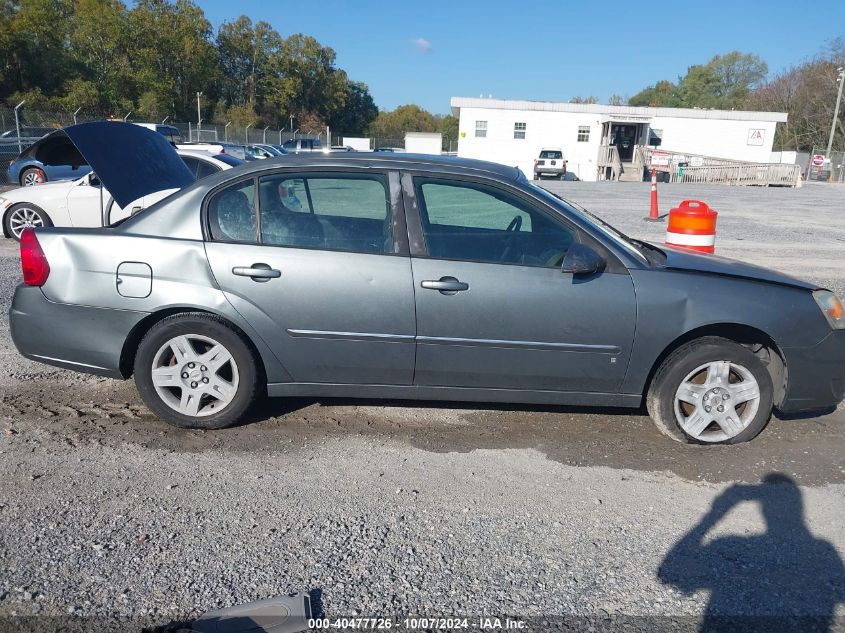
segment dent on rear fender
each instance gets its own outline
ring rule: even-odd
[[[48,299],[57,302],[98,307],[153,312],[175,304],[184,304],[213,307],[226,305],[225,299],[217,288],[206,259],[201,242],[143,238],[115,234],[105,229],[93,229],[84,232],[62,233],[46,233],[39,236],[52,271],[43,290]],[[152,271],[152,288],[147,298],[123,297],[117,290],[117,269],[124,262],[146,263]]]

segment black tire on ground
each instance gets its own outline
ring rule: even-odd
[[[703,444],[736,444],[746,442],[757,436],[767,425],[771,417],[773,408],[773,388],[771,376],[761,360],[747,348],[732,341],[719,337],[702,337],[681,346],[666,357],[654,375],[646,397],[646,406],[652,419],[660,431],[677,442]],[[758,384],[760,393],[759,408],[747,427],[734,437],[719,442],[706,442],[691,437],[684,432],[676,418],[674,406],[676,391],[687,375],[701,365],[718,360],[728,361],[742,366],[749,370]]]
[[[36,205],[29,203],[18,203],[9,207],[3,217],[3,231],[5,235],[19,241],[20,239],[12,229],[12,218],[15,213],[23,209],[29,209],[37,215],[43,227],[51,227],[53,224],[48,214],[43,209]]]
[[[249,410],[264,392],[264,380],[259,368],[259,360],[253,352],[244,335],[230,327],[224,320],[216,316],[199,312],[190,312],[169,316],[154,325],[141,340],[135,357],[134,374],[137,389],[144,403],[160,418],[179,428],[220,429],[235,425],[245,417]],[[160,348],[170,340],[181,335],[197,335],[210,338],[220,343],[228,350],[237,366],[239,380],[235,394],[231,401],[218,411],[204,416],[193,416],[180,413],[167,404],[157,392],[152,380],[153,362]]]
[[[20,186],[30,186],[35,183],[26,184],[27,176],[32,175],[36,175],[40,174],[41,178],[41,182],[47,182],[47,178],[46,173],[41,169],[36,167],[32,167],[23,170],[20,175]]]

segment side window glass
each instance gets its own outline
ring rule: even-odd
[[[199,161],[195,158],[186,156],[182,156],[182,161],[193,175],[197,178],[197,173],[198,165]]]
[[[560,265],[569,247],[576,239],[575,230],[554,219],[513,195],[495,188],[475,184],[417,179],[419,194],[421,222],[429,256],[437,258],[494,263],[555,267]]]
[[[219,191],[210,199],[208,207],[208,216],[211,235],[214,240],[246,242],[255,242],[257,238],[254,186],[254,180],[244,181]]]
[[[217,172],[219,169],[210,163],[203,160],[197,160],[197,169],[196,171],[197,179],[203,178]]]
[[[259,187],[261,206],[261,230],[263,243],[281,246],[349,251],[381,254],[393,252],[392,226],[387,181],[382,175],[362,176],[316,175],[302,177],[288,174],[261,177]]]

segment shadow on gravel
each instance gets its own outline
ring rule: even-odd
[[[799,631],[817,633],[833,632],[835,610],[838,604],[845,601],[845,570],[841,559],[831,543],[813,536],[804,522],[802,493],[793,479],[779,473],[769,473],[759,485],[733,485],[718,496],[703,519],[671,549],[659,567],[658,574],[660,581],[688,594],[707,589],[711,595],[700,630],[707,633],[764,631],[771,633]],[[747,502],[758,503],[766,523],[766,533],[751,536],[729,535],[707,540],[707,536],[734,507]]]

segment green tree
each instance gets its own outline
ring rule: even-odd
[[[278,32],[267,22],[260,21],[254,25],[248,17],[241,16],[232,22],[224,22],[219,29],[216,42],[221,72],[220,94],[230,104],[237,105],[263,103],[269,86],[270,68],[270,59],[279,52],[283,41]]]
[[[404,138],[405,132],[413,131],[420,132],[437,132],[435,119],[433,115],[416,104],[409,104],[398,107],[394,110],[389,112],[384,111],[380,112],[374,122],[370,125],[369,132],[371,136],[398,141]]]
[[[350,135],[357,135],[364,134],[370,125],[378,115],[378,109],[365,83],[347,80],[345,102],[344,107],[336,111],[329,121],[331,127],[339,133]]]
[[[654,85],[646,88],[633,96],[628,100],[628,104],[632,106],[667,107],[679,107],[681,105],[677,87],[673,82],[666,80],[661,80]]]
[[[315,38],[301,34],[295,34],[284,40],[279,50],[270,57],[269,63],[272,75],[268,80],[270,87],[265,109],[262,113],[268,123],[279,123],[292,113],[300,120],[307,118],[313,123],[317,120],[326,121],[344,107],[347,91],[347,77],[345,72],[336,68],[334,64],[336,55],[333,49],[321,45]]]
[[[681,104],[686,107],[733,109],[741,106],[752,89],[764,79],[768,71],[767,65],[757,56],[734,51],[724,55],[716,55],[705,65],[690,67],[686,76],[680,81],[678,90]]]
[[[130,31],[134,47],[132,55],[132,72],[136,79],[138,94],[153,93],[165,107],[157,115],[172,115],[187,120],[196,120],[196,91],[206,92],[206,103],[213,103],[217,64],[217,53],[210,39],[211,26],[201,9],[188,0],[177,0],[172,4],[166,0],[139,0],[129,12]],[[210,111],[203,118],[210,116]]]

